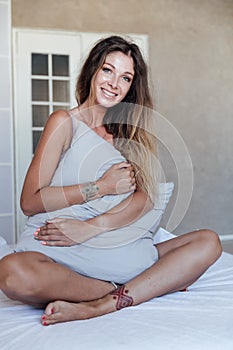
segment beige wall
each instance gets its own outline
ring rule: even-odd
[[[150,55],[150,64],[157,110],[169,120],[181,134],[189,150],[194,168],[194,187],[192,200],[187,213],[175,232],[182,232],[203,227],[209,227],[223,234],[233,233],[233,162],[232,158],[233,142],[233,105],[232,101],[233,81],[232,63],[233,59],[233,0],[227,0],[112,0],[100,0],[96,1],[88,0],[69,0],[65,1],[57,0],[12,0],[12,21],[14,27],[51,28],[88,32],[145,33],[149,35]],[[162,149],[161,153],[168,180],[178,181],[175,166],[166,151]]]

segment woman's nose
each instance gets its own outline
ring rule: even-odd
[[[112,76],[108,83],[113,89],[117,89],[118,85],[118,78],[116,76]]]

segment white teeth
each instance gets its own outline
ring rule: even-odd
[[[108,97],[112,97],[116,96],[116,94],[111,92],[104,89],[102,89],[105,95],[110,96]]]

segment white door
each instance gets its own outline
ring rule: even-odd
[[[68,109],[75,104],[74,94],[75,88],[75,81],[80,63],[80,36],[77,34],[69,33],[26,31],[18,31],[16,30],[14,34],[14,74],[15,118],[15,151],[16,171],[17,229],[18,235],[22,230],[26,220],[19,207],[19,199],[24,178],[45,123],[50,113],[57,109],[62,108]]]
[[[22,231],[25,224],[26,218],[20,209],[19,204],[20,195],[25,175],[46,121],[50,113],[57,109],[68,109],[76,104],[75,97],[75,86],[77,75],[84,58],[93,44],[102,37],[108,35],[107,33],[84,33],[14,29],[13,61],[14,65],[14,94],[15,116],[15,156],[16,178],[16,205],[17,211],[16,216],[17,238]],[[146,35],[132,35],[128,34],[139,46],[147,57],[148,49]]]

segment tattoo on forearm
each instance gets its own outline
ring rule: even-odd
[[[87,202],[95,199],[100,197],[99,193],[99,189],[95,182],[89,182],[80,185],[82,195],[83,195],[85,203],[86,202]]]
[[[126,307],[131,306],[132,306],[133,302],[133,298],[127,294],[129,293],[129,292],[125,285],[122,285],[122,286],[115,290],[110,293],[112,296],[113,294],[113,299],[117,300],[116,307],[117,310],[119,310]]]

